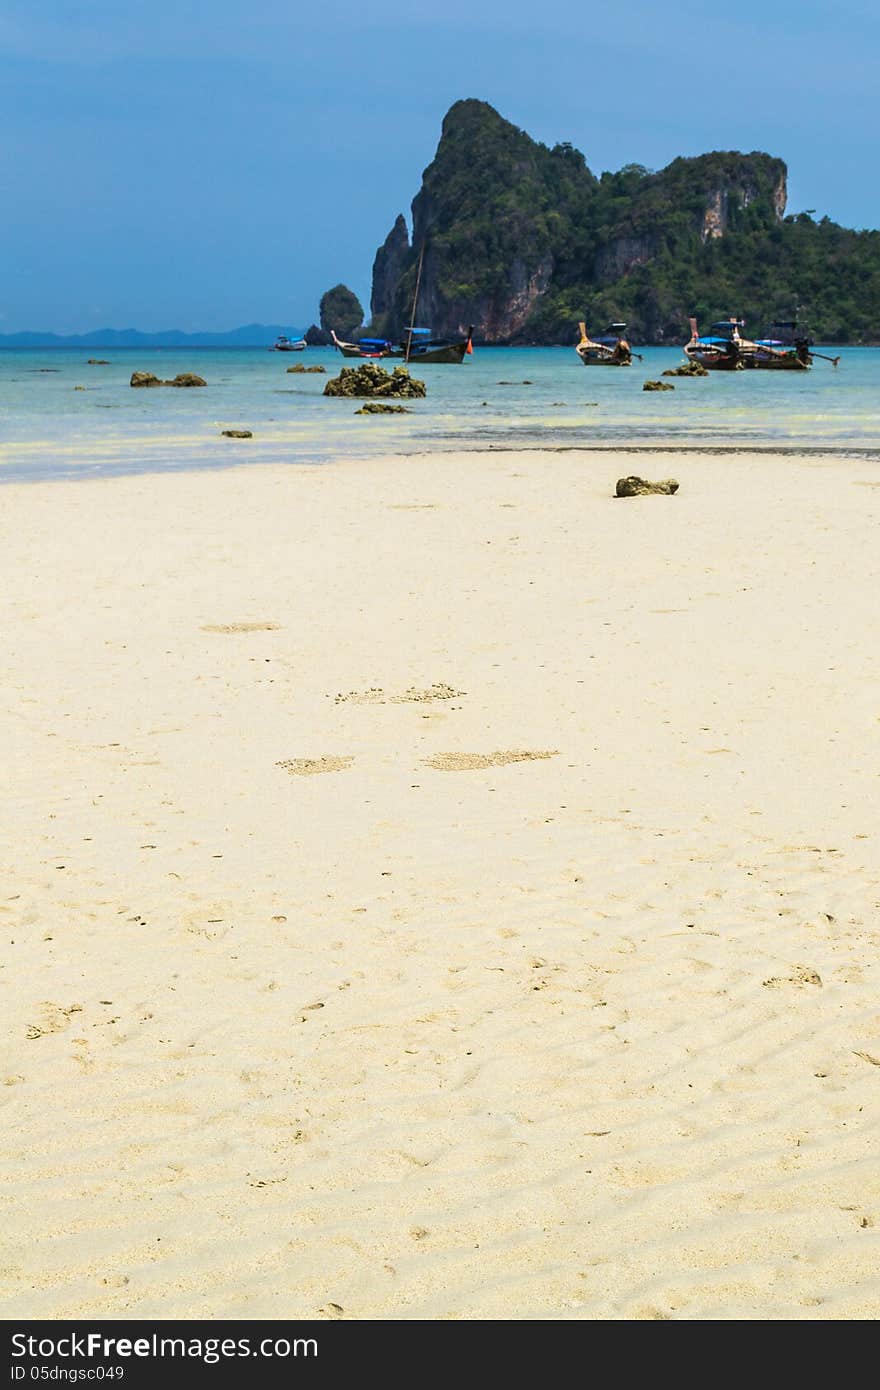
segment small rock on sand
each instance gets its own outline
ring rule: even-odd
[[[615,496],[619,498],[653,494],[674,495],[680,486],[676,479],[668,479],[652,482],[634,475],[617,480]]]

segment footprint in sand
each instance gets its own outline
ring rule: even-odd
[[[801,988],[807,985],[821,987],[822,981],[819,973],[810,967],[802,965],[795,965],[793,975],[781,977],[771,977],[763,981],[764,987],[779,988],[789,985]]]
[[[448,700],[464,696],[466,692],[459,690],[445,683],[440,682],[424,689],[410,687],[402,694],[391,697],[391,703],[431,703],[435,701]]]
[[[336,772],[350,768],[354,760],[352,756],[324,756],[314,759],[305,758],[282,760],[276,764],[293,775],[300,776],[309,776],[322,773]]]
[[[338,693],[335,697],[335,704],[349,703],[362,704],[386,704],[385,692],[380,688],[373,687],[362,691],[352,691],[345,693]]]
[[[388,694],[381,688],[374,687],[364,690],[336,694],[335,703],[377,704],[394,703],[429,703],[462,697],[467,693],[456,689],[445,682],[437,682],[426,688],[411,687],[401,694]]]
[[[228,936],[234,925],[234,920],[229,911],[218,904],[203,904],[193,911],[182,915],[181,922],[187,932],[210,941],[222,940]]]
[[[200,630],[210,633],[221,634],[237,634],[280,630],[281,625],[274,622],[240,622],[231,624],[205,625]]]
[[[448,771],[478,770],[493,767],[503,766],[521,761],[546,760],[558,755],[558,750],[537,751],[525,750],[508,750],[487,754],[465,753],[444,753],[425,760],[425,765],[437,770]]]
[[[39,1024],[30,1024],[26,1031],[26,1039],[31,1040],[66,1030],[70,1026],[71,1015],[82,1012],[82,1006],[78,1004],[73,1004],[67,1007],[60,1006],[50,1001],[45,1001],[40,1004],[41,1015]]]

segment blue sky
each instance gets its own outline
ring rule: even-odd
[[[729,148],[768,150],[789,163],[789,210],[814,208],[850,226],[880,226],[880,186],[876,178],[880,7],[857,0],[830,3],[740,0],[733,15],[710,10],[704,0],[633,0],[616,7],[566,0],[543,6],[518,0],[455,0],[409,5],[348,0],[157,0],[143,8],[96,0],[75,8],[63,0],[0,0],[0,333],[31,329],[73,332],[99,327],[222,329],[253,321],[308,325],[322,290],[342,279],[368,301],[371,258],[399,210],[406,212],[435,149],[443,113],[458,97],[480,97],[547,144],[571,139],[596,172],[634,161],[659,169],[677,155]]]

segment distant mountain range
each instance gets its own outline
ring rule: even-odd
[[[206,347],[270,347],[281,333],[298,338],[299,333],[288,325],[249,324],[226,332],[207,332],[187,333],[177,330],[170,330],[154,333],[145,333],[135,329],[101,329],[74,335],[60,335],[48,332],[22,332],[11,334],[0,334],[0,347],[16,348],[71,347],[95,348]]]

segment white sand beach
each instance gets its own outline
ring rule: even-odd
[[[880,1080],[880,466],[856,459],[500,451],[2,487],[0,1003],[3,1019],[1,1286],[3,1317],[566,1319],[850,1319],[880,1315],[878,1115]],[[678,477],[679,495],[614,500],[617,476]]]

